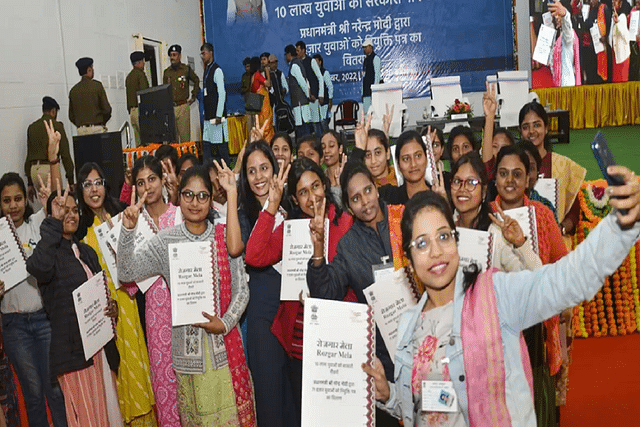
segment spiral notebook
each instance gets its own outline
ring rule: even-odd
[[[362,363],[372,364],[375,356],[375,327],[370,306],[362,304],[311,298],[307,298],[305,302],[304,315],[304,327],[302,387],[302,427],[319,427],[350,426],[375,427],[375,389],[373,381],[362,369]]]
[[[105,272],[101,271],[88,280],[73,291],[73,299],[85,357],[86,361],[92,357],[110,341],[115,335],[115,320],[105,315],[104,312],[110,298]]]
[[[15,227],[13,223],[9,217],[2,217],[0,220],[0,276],[5,284],[5,292],[27,279],[29,275],[27,271],[26,264],[27,257],[23,249]]]

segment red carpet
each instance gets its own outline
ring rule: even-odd
[[[573,344],[573,359],[569,371],[569,387],[566,406],[562,408],[560,426],[565,427],[578,426],[582,427],[601,426],[609,427],[628,426],[640,426],[640,334],[636,333],[627,336],[581,339],[574,339]]]

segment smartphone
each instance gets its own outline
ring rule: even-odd
[[[600,130],[595,137],[591,145],[592,150],[600,168],[605,178],[610,186],[615,186],[624,185],[624,181],[620,176],[614,175],[610,175],[607,171],[608,166],[616,165],[617,164],[614,160],[610,149],[602,132]]]

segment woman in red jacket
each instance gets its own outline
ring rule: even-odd
[[[293,162],[288,177],[287,185],[292,199],[292,210],[289,214],[289,218],[313,218],[316,209],[326,206],[326,215],[330,221],[329,232],[328,259],[332,260],[336,253],[336,246],[340,239],[352,225],[353,219],[350,215],[344,214],[336,204],[330,191],[330,182],[320,167],[311,159],[303,157]],[[290,358],[290,370],[298,411],[300,410],[302,373],[302,351],[303,305],[297,301],[282,301],[271,330],[283,346]],[[282,258],[284,222],[274,228],[275,218],[264,209],[260,214],[246,246],[246,264],[255,267],[265,267],[278,263]],[[344,300],[356,301],[352,290]],[[274,200],[273,203],[279,204],[280,200]]]

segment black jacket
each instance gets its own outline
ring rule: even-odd
[[[86,362],[73,300],[72,291],[87,281],[87,275],[83,267],[73,253],[72,243],[76,243],[82,260],[94,274],[102,271],[97,255],[91,247],[74,239],[69,241],[62,236],[63,226],[60,220],[49,217],[43,221],[40,229],[41,239],[33,253],[27,260],[27,271],[38,280],[46,312],[50,319],[51,327],[50,364],[50,373],[52,378],[67,372],[83,369],[93,364],[92,359]],[[119,356],[113,339],[105,348],[109,365],[116,371],[119,364]]]

